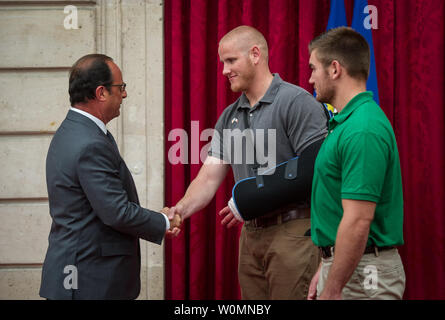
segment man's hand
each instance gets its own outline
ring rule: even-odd
[[[170,230],[173,230],[175,228],[179,228],[182,223],[181,215],[175,214],[173,218],[169,220],[170,222]]]
[[[170,224],[170,229],[166,231],[166,236],[173,238],[178,236],[181,230],[180,227],[182,223],[182,221],[181,216],[172,212],[171,208],[165,207],[160,211],[168,217]]]
[[[313,277],[312,279],[309,287],[307,300],[316,300],[317,298],[317,287],[319,279],[321,267],[321,262],[320,265],[317,271]]]
[[[230,228],[239,224],[240,222],[240,221],[236,219],[228,206],[224,207],[219,213],[220,216],[225,216],[221,222],[222,225],[227,225],[227,228]]]
[[[169,220],[173,219],[175,215],[179,215],[182,220],[184,215],[182,211],[182,206],[178,204],[177,205],[172,207],[168,209],[166,213],[165,213],[169,219]]]

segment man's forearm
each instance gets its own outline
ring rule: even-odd
[[[215,194],[215,190],[204,181],[196,179],[190,184],[184,196],[176,205],[177,209],[181,214],[184,219],[188,218],[196,212],[206,207],[210,202]]]
[[[219,159],[209,156],[200,170],[196,178],[190,184],[183,198],[173,207],[169,214],[171,216],[176,213],[181,215],[183,219],[190,217],[191,215],[207,206],[214,196],[219,186],[224,179],[230,167],[230,166]]]

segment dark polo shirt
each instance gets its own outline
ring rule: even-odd
[[[232,104],[225,109],[216,124],[214,133],[208,154],[231,164],[236,182],[242,179],[253,176],[252,165],[256,163],[264,170],[271,168],[298,155],[309,145],[316,141],[325,137],[327,133],[327,119],[321,104],[316,101],[314,97],[302,88],[282,80],[278,74],[274,74],[273,81],[265,94],[257,104],[251,107],[247,98],[244,93]],[[256,158],[252,155],[256,149]],[[253,135],[248,135],[250,128]]]

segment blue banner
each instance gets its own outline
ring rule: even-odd
[[[345,9],[344,0],[331,0],[330,9],[330,13],[326,30],[329,30],[338,27],[343,26],[347,26],[346,12]]]
[[[376,68],[374,52],[372,36],[372,31],[371,27],[368,23],[365,27],[365,20],[369,14],[369,10],[364,10],[367,9],[368,4],[367,0],[354,0],[354,7],[352,23],[351,27],[356,31],[360,33],[367,41],[370,49],[370,65],[369,76],[367,82],[367,90],[372,91],[375,100],[378,105],[379,103],[379,99]]]
[[[342,26],[347,26],[346,12],[344,2],[344,0],[331,0],[330,9],[330,13],[326,30],[330,30],[331,29]],[[331,118],[336,112],[336,109],[331,105],[326,103],[323,104],[328,111]]]

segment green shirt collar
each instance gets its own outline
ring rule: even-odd
[[[331,117],[329,124],[330,128],[332,128],[339,124],[343,123],[359,106],[373,99],[373,92],[371,91],[367,91],[358,94],[348,102],[341,112],[337,113],[332,119]]]

